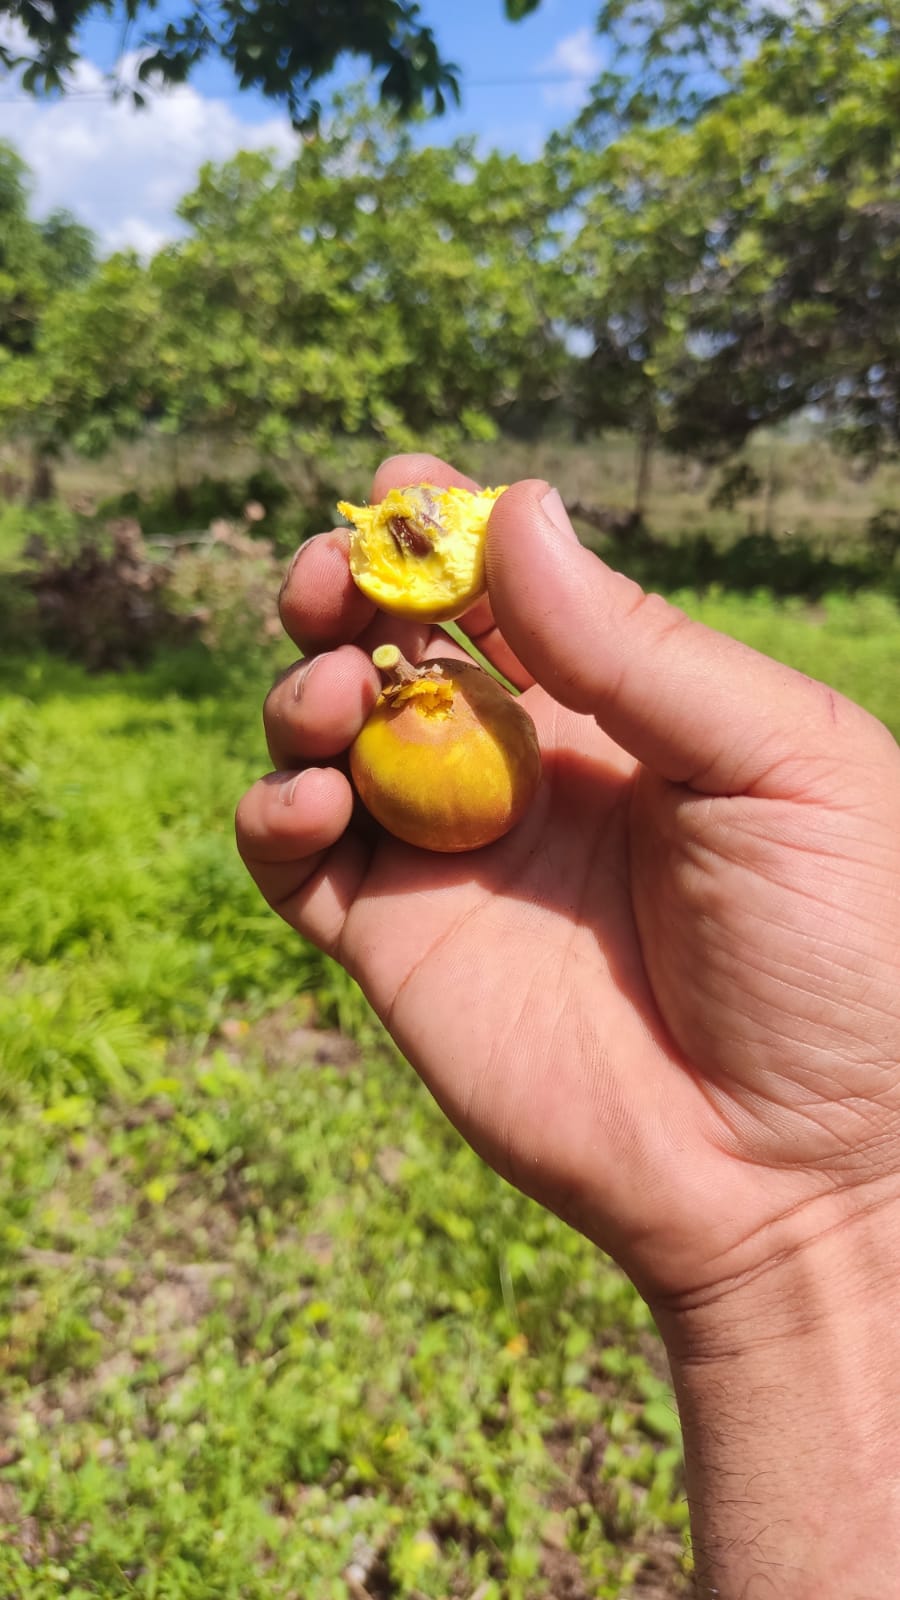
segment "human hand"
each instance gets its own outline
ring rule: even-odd
[[[693,622],[606,567],[571,535],[559,500],[542,506],[546,485],[514,485],[494,508],[488,542],[489,595],[462,624],[523,693],[544,748],[545,784],[525,821],[498,845],[460,858],[417,852],[356,819],[340,758],[373,704],[380,686],[367,652],[388,638],[413,657],[456,653],[440,631],[379,616],[348,580],[345,533],[325,534],[304,549],[281,598],[287,631],[310,656],[271,691],[265,712],[270,749],[282,776],[257,783],[239,807],[239,846],[264,895],[289,923],[345,964],[458,1128],[507,1178],[570,1220],[619,1259],[654,1304],[714,1297],[796,1244],[900,1188],[900,1014],[900,752],[884,727],[829,689]],[[431,458],[396,458],[379,471],[372,498],[409,481],[471,484]]]
[[[501,1172],[613,1253],[648,1297],[668,1346],[682,1414],[698,1594],[804,1600],[869,1600],[896,1587],[900,1523],[892,1429],[884,1430],[882,1399],[900,1384],[900,1333],[892,1288],[900,1262],[900,750],[882,725],[833,691],[700,626],[606,567],[575,540],[559,498],[540,483],[518,483],[500,498],[490,521],[487,558],[489,594],[462,622],[496,666],[523,689],[544,749],[545,780],[530,813],[505,840],[467,857],[424,854],[385,836],[355,810],[342,758],[380,690],[368,652],[390,638],[411,658],[455,653],[439,631],[378,616],[349,581],[345,532],[311,541],[285,583],[281,614],[309,659],[285,676],[266,700],[266,728],[277,772],[251,788],[238,810],[238,844],[264,895],[289,923],[345,964],[456,1125]],[[471,484],[431,458],[398,458],[379,470],[372,498],[412,481]]]

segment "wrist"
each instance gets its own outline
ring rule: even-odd
[[[892,1199],[842,1217],[813,1238],[795,1237],[765,1268],[727,1288],[654,1308],[669,1354],[681,1413],[699,1596],[778,1595],[787,1600],[872,1600],[900,1586],[900,1488],[894,1398],[900,1390],[900,1205]]]
[[[863,1202],[840,1195],[820,1202],[814,1218],[806,1213],[783,1219],[767,1256],[750,1269],[732,1277],[655,1301],[653,1308],[673,1363],[698,1366],[754,1358],[780,1345],[794,1356],[804,1341],[814,1340],[838,1349],[851,1334],[855,1347],[882,1315],[900,1331],[900,1184],[892,1178],[880,1194],[874,1188]],[[881,1347],[878,1340],[873,1342],[873,1357]]]

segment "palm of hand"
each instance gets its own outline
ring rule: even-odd
[[[523,484],[502,495],[491,518],[489,577],[493,610],[466,621],[499,666],[521,682],[540,680],[524,697],[539,728],[547,778],[530,813],[505,840],[471,856],[431,856],[357,829],[340,758],[373,704],[378,680],[365,653],[389,636],[414,659],[439,647],[425,629],[400,638],[352,587],[341,535],[326,535],[287,585],[286,626],[321,665],[308,690],[296,668],[268,699],[266,725],[277,772],[253,787],[238,812],[240,849],[266,897],[297,930],[337,956],[356,976],[403,1050],[464,1134],[500,1171],[611,1250],[655,1305],[710,1296],[895,1188],[900,1167],[898,974],[900,970],[900,756],[885,730],[848,702],[648,598],[559,533],[545,512],[542,487]],[[389,463],[379,482],[455,481],[439,463]]]
[[[386,840],[378,847],[347,915],[339,949],[400,1045],[464,1135],[513,1182],[595,1236],[653,1290],[679,1294],[752,1267],[780,1216],[827,1193],[837,1177],[867,1176],[868,1145],[849,1169],[844,1154],[855,1112],[830,1100],[826,1052],[843,1048],[856,1075],[854,1099],[862,1103],[878,1090],[876,1063],[853,1061],[853,1040],[838,1038],[846,995],[821,993],[829,942],[842,937],[834,922],[822,929],[830,873],[840,873],[842,829],[832,815],[789,799],[711,798],[653,778],[585,717],[563,710],[538,688],[524,698],[539,728],[548,783],[532,812],[507,840],[476,856],[426,857]],[[887,1104],[882,1120],[900,1129],[900,1105]]]

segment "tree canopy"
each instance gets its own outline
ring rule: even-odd
[[[607,140],[613,132],[640,125],[690,123],[735,89],[747,61],[759,55],[772,59],[812,33],[829,33],[879,53],[900,54],[900,13],[896,0],[599,0],[595,30],[607,40],[611,63],[600,75],[578,120],[579,129]]]
[[[40,223],[30,216],[28,171],[21,157],[8,145],[0,142],[0,357],[32,353],[43,313],[56,292],[89,276],[94,263],[94,245],[89,231],[63,210],[56,210]]]
[[[241,89],[255,89],[286,106],[297,126],[314,121],[320,110],[314,87],[332,71],[341,55],[349,54],[367,62],[380,83],[382,98],[405,114],[419,107],[438,112],[459,95],[459,69],[443,59],[433,31],[423,20],[416,0],[270,0],[185,0],[160,18],[155,0],[56,0],[41,6],[30,0],[0,0],[0,16],[10,18],[24,44],[0,43],[0,64],[20,74],[24,88],[34,93],[63,92],[80,54],[79,33],[92,18],[102,14],[119,22],[129,50],[139,55],[138,82],[183,83],[203,61],[220,58],[231,68]],[[534,9],[540,0],[504,0],[506,15],[515,21]],[[142,98],[139,85],[131,91],[139,104]]]
[[[347,106],[321,138],[303,144],[296,159],[280,166],[267,154],[247,152],[220,166],[207,166],[179,209],[187,232],[145,264],[128,252],[113,255],[84,283],[68,284],[46,305],[37,342],[0,366],[0,426],[57,447],[69,441],[82,451],[99,452],[118,434],[136,433],[149,423],[176,436],[195,430],[250,442],[268,455],[313,459],[351,438],[373,439],[394,450],[428,439],[449,450],[463,438],[490,438],[498,425],[536,416],[557,398],[567,356],[553,319],[554,219],[560,200],[549,167],[495,154],[479,160],[469,143],[422,149],[394,122],[365,105]]]
[[[23,163],[0,150],[0,427],[57,446],[100,450],[116,434],[152,426],[173,433],[215,431],[283,457],[316,456],[365,438],[392,449],[427,441],[442,448],[504,428],[534,429],[551,416],[589,434],[615,425],[639,435],[647,461],[656,444],[720,456],[739,448],[756,427],[812,411],[838,425],[871,455],[900,447],[900,62],[894,14],[865,0],[817,0],[817,13],[724,0],[701,8],[711,33],[693,40],[717,58],[699,99],[677,91],[678,105],[618,104],[617,125],[600,101],[533,161],[478,150],[471,142],[427,147],[364,94],[343,97],[291,163],[248,152],[202,173],[179,209],[184,233],[147,263],[124,253],[92,267],[90,240],[71,218],[31,219]],[[608,0],[609,21],[668,18],[683,31],[693,13],[687,0],[663,0],[652,8]],[[647,30],[631,39],[636,79],[651,70],[662,42]],[[752,47],[738,48],[737,22],[752,30]]]
[[[599,422],[631,419],[675,446],[719,451],[738,447],[753,429],[812,407],[849,425],[856,442],[873,451],[900,444],[900,56],[897,7],[858,0],[822,0],[789,8],[729,0],[701,7],[674,0],[651,6],[612,0],[602,8],[612,27],[627,18],[633,29],[627,97],[615,74],[607,77],[569,135],[553,142],[574,202],[577,224],[568,247],[571,317],[593,342],[579,384],[584,415]],[[704,59],[707,72],[690,87],[684,64]],[[694,54],[677,55],[676,41]]]

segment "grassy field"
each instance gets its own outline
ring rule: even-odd
[[[838,452],[825,435],[758,435],[751,440],[740,458],[758,478],[759,488],[728,507],[716,504],[724,469],[694,459],[660,454],[655,463],[646,511],[648,525],[661,540],[676,541],[702,530],[715,541],[768,532],[775,537],[811,540],[827,552],[839,552],[861,536],[868,520],[879,512],[900,507],[900,460],[883,464],[871,471]],[[506,481],[528,476],[542,477],[558,485],[567,503],[582,502],[624,509],[633,503],[636,446],[632,440],[615,436],[575,446],[566,441],[513,445],[505,442],[501,454]],[[483,447],[465,468],[482,481],[489,481],[497,453]]]
[[[826,434],[800,431],[772,434],[763,431],[751,438],[738,460],[755,475],[757,487],[728,506],[717,503],[724,469],[698,460],[659,453],[655,463],[647,505],[647,522],[659,539],[674,540],[702,531],[717,541],[754,533],[810,540],[827,552],[838,552],[859,539],[872,516],[900,508],[900,459],[871,467],[840,452]],[[632,504],[636,466],[636,444],[628,437],[612,435],[578,444],[564,439],[467,446],[458,453],[456,465],[484,483],[537,475],[557,484],[567,501],[624,509]],[[150,436],[134,444],[123,444],[98,463],[70,457],[62,462],[57,475],[60,495],[67,503],[90,506],[128,490],[147,497],[175,484],[249,476],[261,463],[240,447],[224,453],[218,441],[180,441]],[[341,491],[345,498],[365,498],[380,449],[377,445],[347,442],[341,449],[339,469]],[[293,493],[309,492],[309,474],[303,462],[286,461],[279,469]],[[14,473],[16,464],[11,457],[6,467]]]
[[[0,1594],[30,1600],[63,1594],[187,1597],[530,1596],[568,1571],[572,1594],[618,1594],[640,1567],[677,1574],[682,1544],[677,1420],[646,1310],[625,1281],[574,1235],[498,1182],[450,1132],[343,975],[290,936],[259,902],[232,849],[231,810],[242,787],[265,763],[258,726],[258,684],[234,695],[172,692],[188,663],[133,677],[89,679],[74,669],[39,660],[9,669],[3,687],[2,827],[5,847],[0,943],[9,981],[0,1012],[0,1364],[2,1375]]]
[[[0,956],[8,976],[0,1007],[0,1588],[4,1600],[135,1596],[145,1600],[493,1600],[663,1600],[687,1591],[687,1547],[679,1430],[661,1348],[645,1306],[617,1270],[576,1235],[502,1184],[453,1135],[346,978],[267,913],[235,857],[231,819],[236,796],[267,765],[259,723],[263,669],[240,673],[194,648],[140,673],[93,676],[40,654],[6,660],[0,669]],[[787,599],[714,589],[676,596],[695,615],[853,694],[900,732],[900,611],[884,593]]]

